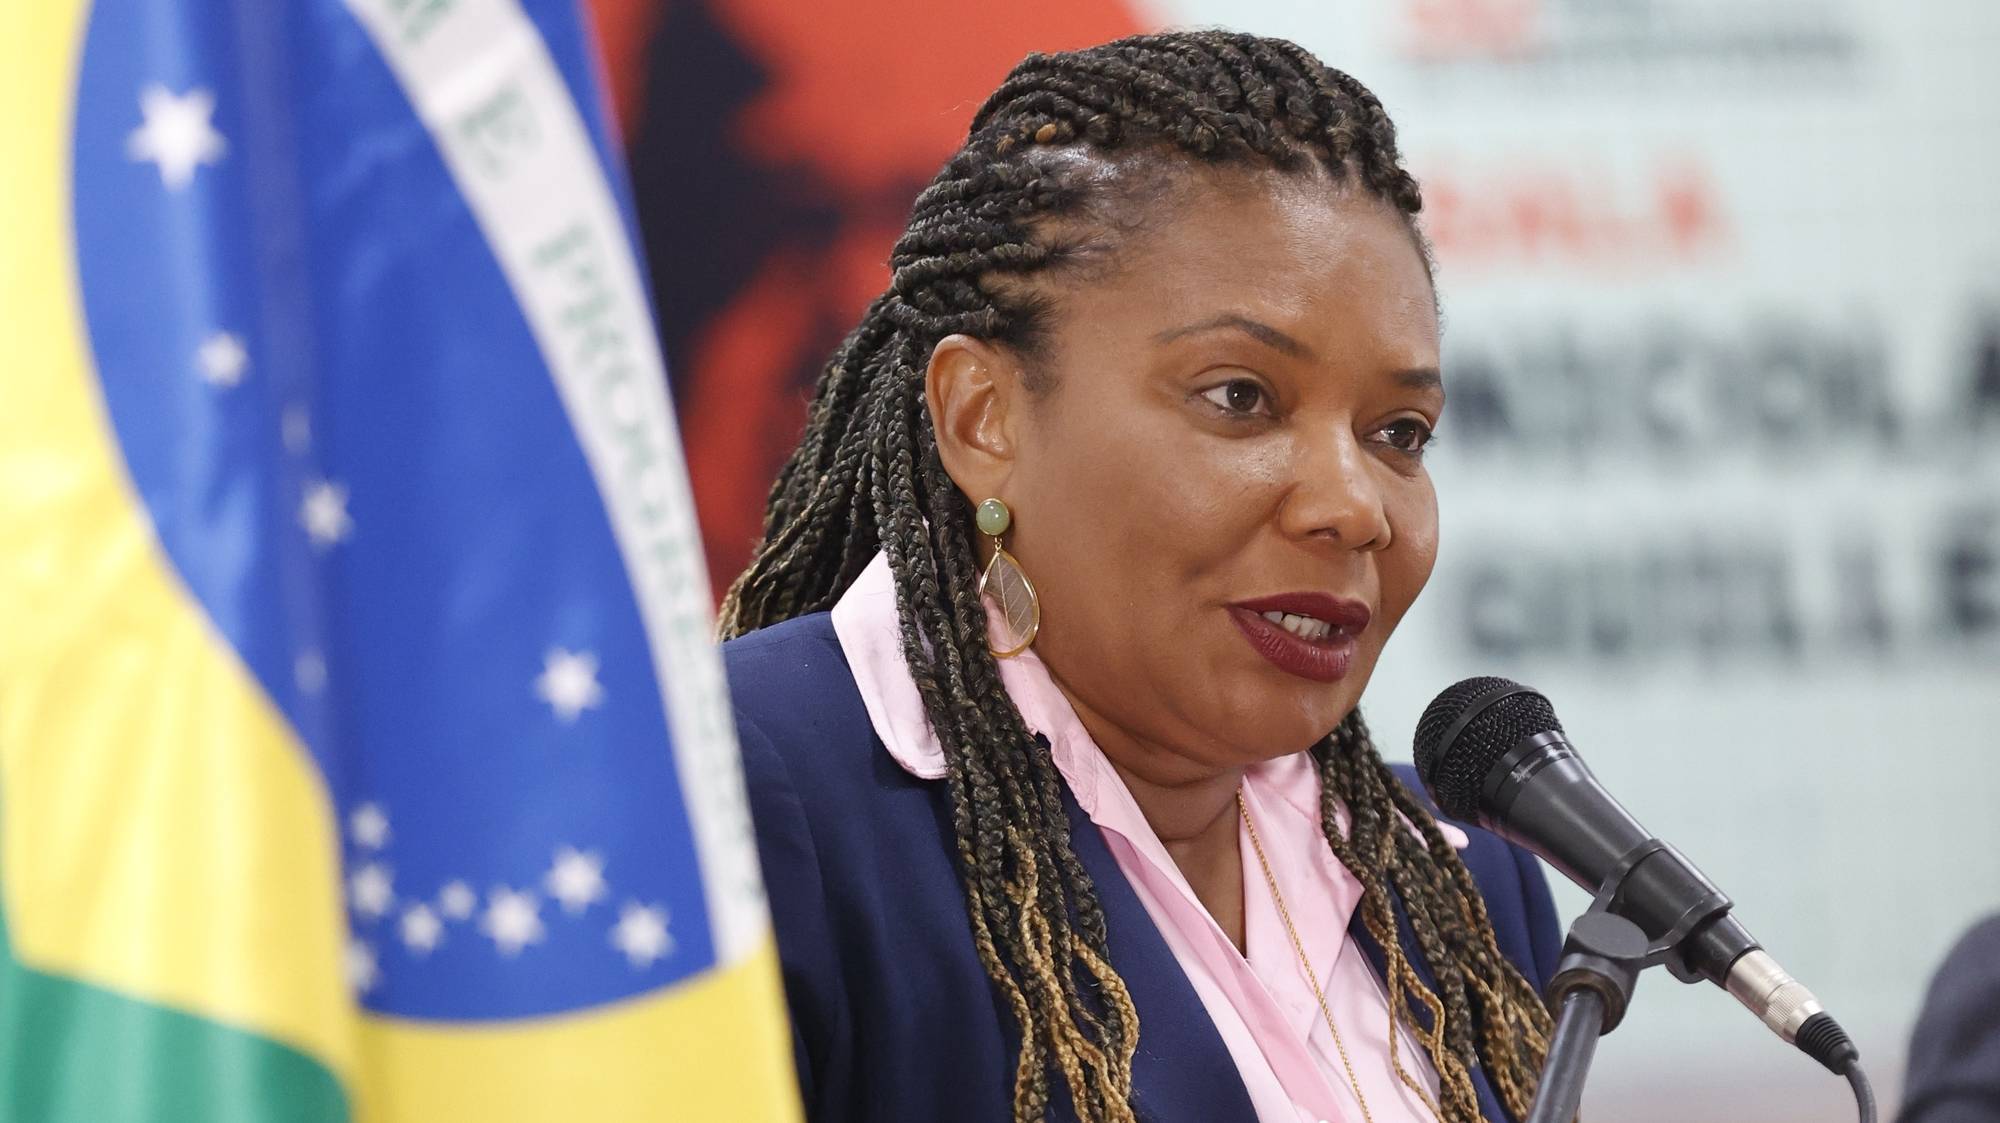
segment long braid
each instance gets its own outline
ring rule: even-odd
[[[1323,831],[1336,854],[1363,884],[1362,918],[1367,931],[1386,954],[1392,1009],[1423,1043],[1440,1077],[1440,1117],[1447,1120],[1480,1118],[1469,1074],[1482,1058],[1506,1109],[1517,1118],[1527,1115],[1552,1024],[1540,997],[1501,953],[1483,901],[1470,874],[1425,807],[1403,785],[1377,754],[1357,711],[1313,752],[1321,775]],[[1402,901],[1419,949],[1444,993],[1437,996],[1422,986],[1401,947],[1387,898],[1391,890]],[[1347,809],[1352,820],[1343,834],[1340,810]]]
[[[1060,773],[1008,697],[986,645],[987,614],[977,595],[978,558],[968,505],[943,469],[924,396],[924,371],[935,343],[955,331],[1003,342],[1033,356],[1045,329],[1047,299],[1032,278],[1059,275],[1086,255],[1047,220],[1097,214],[1122,181],[1093,182],[1092,169],[1173,171],[1177,160],[1318,169],[1415,214],[1422,204],[1415,182],[1401,167],[1390,119],[1367,89],[1289,42],[1218,32],[1139,36],[1082,51],[1027,57],[976,113],[968,140],[920,195],[891,257],[892,280],[820,374],[803,438],[771,489],[761,546],[724,601],[720,631],[728,637],[831,606],[878,551],[886,555],[898,592],[902,651],[945,755],[951,821],[978,956],[1020,1033],[1012,1110],[1017,1123],[1044,1119],[1057,1092],[1051,1074],[1086,1123],[1128,1122],[1139,1017],[1109,958],[1105,918],[1094,887],[1072,847]],[[1446,1123],[1474,1123],[1479,1115],[1469,1073],[1483,1062],[1511,1113],[1524,1116],[1550,1024],[1540,1000],[1500,954],[1476,886],[1427,813],[1381,763],[1356,715],[1317,748],[1327,844],[1363,885],[1362,922],[1387,953],[1393,1016],[1416,1036],[1440,1076],[1439,1118]],[[1396,938],[1395,905],[1400,901],[1440,993],[1424,986]]]

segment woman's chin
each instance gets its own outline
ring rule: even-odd
[[[1264,696],[1268,701],[1256,708],[1233,708],[1219,719],[1215,727],[1217,740],[1243,765],[1266,762],[1304,751],[1323,741],[1355,707],[1346,690],[1335,694],[1326,691],[1311,699]]]
[[[1373,650],[1355,649],[1345,674],[1335,682],[1318,682],[1292,675],[1261,660],[1244,663],[1226,678],[1238,684],[1228,696],[1245,700],[1246,704],[1231,706],[1232,717],[1246,728],[1266,730],[1284,737],[1304,735],[1309,743],[1316,743],[1351,713],[1359,703],[1374,666]]]

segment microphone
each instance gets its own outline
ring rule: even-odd
[[[1646,831],[1599,783],[1569,741],[1548,700],[1533,689],[1502,678],[1480,677],[1461,681],[1437,695],[1418,724],[1414,746],[1417,771],[1434,802],[1447,816],[1475,823],[1528,850],[1593,894],[1616,884],[1606,910],[1635,924],[1651,942],[1668,944],[1667,966],[1683,982],[1703,977],[1725,988],[1773,1031],[1839,1075],[1858,1058],[1858,1050],[1810,991],[1784,971],[1730,912],[1733,903],[1684,856]]]

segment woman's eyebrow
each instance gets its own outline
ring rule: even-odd
[[[1197,323],[1164,331],[1153,336],[1156,343],[1167,343],[1186,336],[1210,331],[1226,329],[1239,331],[1280,352],[1295,358],[1312,358],[1311,349],[1297,339],[1265,323],[1234,313],[1225,313]]]
[[[1443,385],[1440,370],[1429,367],[1421,367],[1397,371],[1391,376],[1400,387],[1416,390],[1442,389]]]

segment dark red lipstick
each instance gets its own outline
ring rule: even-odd
[[[1348,672],[1358,637],[1371,620],[1371,611],[1361,602],[1316,592],[1293,592],[1251,599],[1228,606],[1232,617],[1252,647],[1280,669],[1306,679],[1326,683],[1338,681]],[[1323,622],[1324,629],[1308,624],[1306,629],[1325,633],[1317,636],[1295,634],[1281,622],[1268,619],[1266,613],[1278,613]]]

